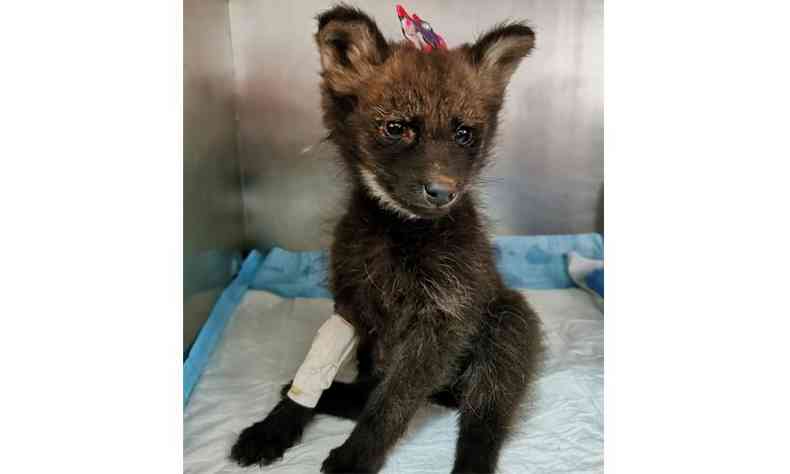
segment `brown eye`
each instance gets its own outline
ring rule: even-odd
[[[403,122],[399,121],[390,121],[385,123],[384,129],[385,133],[388,137],[397,139],[401,137],[405,131],[405,126]]]
[[[473,130],[465,126],[461,126],[456,129],[454,139],[458,145],[466,147],[471,146],[474,142]]]

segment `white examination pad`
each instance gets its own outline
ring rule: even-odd
[[[290,381],[304,360],[318,329],[334,311],[332,301],[327,299],[284,299],[268,292],[251,290],[246,293],[195,389],[185,410],[184,425],[184,472],[196,474],[250,472],[285,474],[317,472],[330,450],[342,444],[354,427],[354,422],[323,415],[318,415],[306,429],[301,442],[286,452],[283,459],[266,467],[241,468],[228,459],[231,446],[244,428],[266,416],[279,400],[281,387]],[[524,403],[510,440],[503,447],[498,470],[500,474],[557,473],[603,473],[603,315],[588,293],[578,289],[529,290],[524,293],[543,321],[548,341],[548,352],[544,368],[537,380],[532,401]],[[408,431],[392,451],[381,473],[386,474],[445,474],[452,469],[457,434],[456,411],[427,404],[413,420]],[[335,379],[349,381],[354,377],[354,363],[347,363]]]

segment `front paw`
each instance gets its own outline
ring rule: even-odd
[[[302,434],[304,427],[312,416],[312,410],[301,406],[293,402],[288,398],[279,403],[265,419],[243,430],[231,451],[230,457],[241,466],[248,466],[254,464],[267,465],[283,456],[284,452],[298,441]]]
[[[345,444],[332,450],[329,455],[322,464],[321,471],[327,474],[333,473],[352,474],[375,473],[379,471],[383,462],[374,460],[362,450],[353,448],[348,442]]]

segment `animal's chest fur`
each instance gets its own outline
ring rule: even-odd
[[[370,246],[377,251],[360,254],[349,264],[349,271],[355,275],[359,293],[375,305],[376,312],[389,321],[393,318],[403,320],[416,318],[448,318],[461,319],[473,302],[472,292],[477,282],[469,274],[473,266],[460,255],[455,255],[451,252],[441,251],[430,244],[402,246],[391,242],[378,243]]]
[[[331,271],[330,284],[336,301],[336,311],[353,323],[364,336],[373,339],[373,356],[382,364],[399,349],[399,344],[407,340],[427,340],[444,346],[449,351],[457,351],[478,331],[487,305],[493,298],[501,284],[494,265],[490,244],[471,211],[439,223],[390,222],[379,210],[365,212],[352,207],[336,229],[330,264]]]
[[[410,242],[406,245],[380,238],[358,239],[352,244],[353,249],[345,248],[342,265],[336,265],[333,277],[337,282],[334,287],[349,288],[347,294],[353,294],[351,316],[372,340],[371,347],[374,364],[378,370],[386,370],[391,356],[397,352],[399,343],[407,338],[421,337],[438,338],[449,347],[459,347],[477,329],[486,292],[480,280],[481,266],[460,249],[434,242]]]

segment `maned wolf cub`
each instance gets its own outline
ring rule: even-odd
[[[475,41],[450,50],[419,51],[407,42],[396,43],[385,40],[374,21],[360,10],[342,5],[319,14],[316,38],[322,65],[322,108],[329,137],[337,146],[351,185],[346,213],[335,229],[330,261],[330,287],[335,298],[335,312],[352,324],[360,338],[358,349],[359,378],[352,384],[336,382],[324,392],[314,409],[304,407],[285,397],[265,419],[243,430],[230,455],[241,465],[270,464],[296,443],[315,412],[357,420],[356,427],[345,443],[331,452],[320,469],[327,473],[378,472],[420,405],[429,401],[458,409],[460,427],[453,473],[493,473],[511,420],[535,374],[542,348],[539,320],[519,293],[506,288],[496,269],[492,248],[476,204],[475,186],[489,158],[507,83],[522,59],[531,51],[535,38],[533,31],[522,23],[501,23]]]

